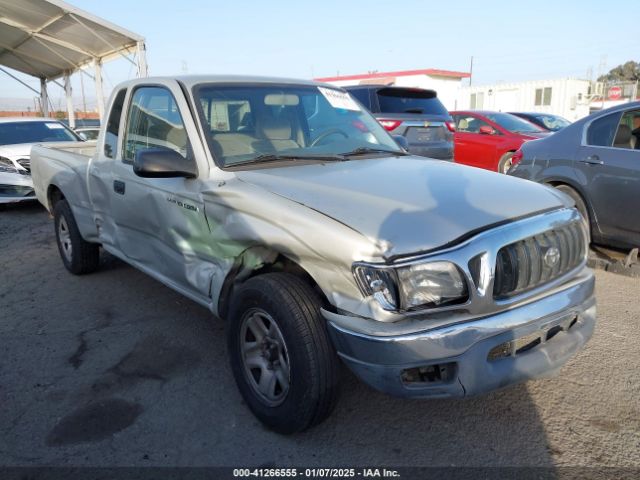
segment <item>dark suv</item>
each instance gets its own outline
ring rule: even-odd
[[[452,117],[437,97],[437,93],[433,90],[402,87],[393,87],[377,85],[360,85],[343,87],[372,113],[387,131],[394,135],[401,135],[406,138],[409,151],[414,154],[432,158],[453,161],[453,133],[455,129]]]

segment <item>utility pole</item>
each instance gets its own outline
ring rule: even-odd
[[[469,75],[470,73],[469,80],[469,86],[473,85],[472,84],[473,66],[473,56],[471,56],[470,63],[470,70]]]

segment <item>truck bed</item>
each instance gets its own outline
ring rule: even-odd
[[[39,201],[47,210],[51,211],[50,199],[48,198],[50,186],[56,187],[65,192],[66,197],[70,197],[69,202],[73,207],[90,208],[90,204],[87,192],[87,168],[96,151],[96,141],[91,142],[63,142],[52,144],[35,145],[31,151],[31,169],[35,192]]]

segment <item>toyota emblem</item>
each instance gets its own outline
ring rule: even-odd
[[[549,268],[553,268],[560,260],[560,251],[555,247],[549,247],[545,253],[543,258],[544,262]]]

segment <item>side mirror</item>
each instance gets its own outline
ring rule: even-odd
[[[397,144],[405,150],[408,150],[409,146],[407,139],[404,136],[400,135],[392,135],[393,139],[395,140]]]
[[[79,137],[84,141],[88,141],[89,140],[86,135],[85,132],[76,132]]]
[[[184,158],[177,152],[171,149],[155,148],[149,149],[139,150],[136,154],[133,164],[133,169],[135,174],[141,177],[148,178],[173,178],[177,177],[194,178],[197,176],[197,170],[194,162]]]
[[[495,134],[495,131],[493,127],[486,125],[482,125],[484,126],[480,126],[479,132],[480,134],[491,135]]]

